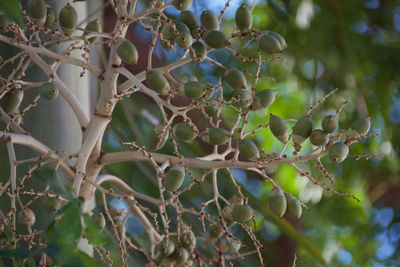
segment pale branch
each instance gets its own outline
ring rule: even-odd
[[[17,194],[17,178],[16,180],[17,167],[15,163],[16,162],[16,158],[14,149],[14,145],[11,139],[6,144],[7,148],[10,165],[10,176],[9,180],[11,181],[11,186],[12,190],[11,195],[11,204],[12,224],[13,240],[15,240],[16,236],[16,201],[18,197],[16,194]],[[13,247],[16,248],[16,242]]]
[[[4,121],[13,131],[19,134],[28,135],[29,135],[29,133],[16,123],[13,120],[8,114],[4,112],[4,111],[0,106],[0,119]]]

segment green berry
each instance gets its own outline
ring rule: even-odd
[[[138,60],[138,52],[135,46],[128,40],[124,39],[120,39],[119,41],[118,39],[117,47],[116,51],[118,55],[121,59],[122,61],[128,64],[136,64]]]
[[[240,250],[241,246],[240,242],[239,242],[233,238],[229,240],[225,239],[222,239],[220,244],[220,248],[222,253],[236,253]]]
[[[210,128],[208,131],[207,136],[208,142],[211,144],[216,145],[220,145],[224,144],[229,141],[230,134],[229,132],[221,128]]]
[[[168,240],[168,242],[165,246],[165,247],[162,251],[165,256],[167,257],[173,254],[173,253],[175,249],[175,244],[172,240]]]
[[[162,95],[165,95],[169,93],[170,87],[170,86],[167,80],[162,73],[156,70],[151,70],[146,73],[146,81],[148,86],[153,90]]]
[[[282,49],[288,48],[287,47],[287,45],[285,39],[279,34],[275,32],[269,31],[268,34],[269,34],[276,38],[280,43]]]
[[[287,206],[286,215],[291,218],[294,218],[299,219],[301,216],[302,212],[302,208],[301,204],[296,198],[291,195],[285,193],[285,195],[287,202]]]
[[[266,89],[256,93],[256,94],[251,107],[252,110],[256,110],[263,109],[268,107],[274,102],[276,94],[277,91],[275,90]]]
[[[191,251],[195,248],[196,244],[196,238],[192,230],[187,230],[183,235],[181,238],[181,245],[188,250]]]
[[[221,212],[223,217],[224,217],[225,222],[227,227],[230,227],[234,225],[235,223],[235,222],[232,217],[232,205],[227,205],[229,206],[224,207]],[[242,204],[241,202],[240,204]]]
[[[47,14],[45,24],[45,26],[50,27],[52,27],[54,24],[56,19],[56,15],[53,9],[51,8],[47,8]]]
[[[280,188],[276,187],[271,191],[271,192],[269,196],[269,206],[273,213],[277,215],[278,217],[282,218],[287,209],[287,201],[283,192]]]
[[[180,140],[188,142],[188,141],[192,141],[196,136],[194,129],[187,123],[186,122],[182,122],[175,125],[173,129],[174,135]]]
[[[289,133],[288,128],[284,120],[278,116],[271,114],[270,115],[269,127],[271,131],[276,138],[283,143],[287,143],[288,141]]]
[[[28,11],[33,20],[37,25],[42,26],[45,24],[46,20],[47,11],[47,7],[46,3],[42,0],[30,0],[28,3]]]
[[[281,44],[277,38],[267,33],[265,34],[260,34],[256,39],[257,44],[258,46],[262,51],[267,53],[270,54],[280,53],[281,52],[283,48],[282,48]]]
[[[249,220],[253,215],[253,209],[249,206],[245,205],[233,204],[232,209],[232,214],[231,212],[232,218],[233,220],[239,222],[245,222]]]
[[[200,20],[203,26],[208,30],[218,30],[219,26],[219,21],[217,16],[214,12],[209,10],[206,10],[202,12],[200,16]]]
[[[370,117],[365,117],[363,118],[359,118],[351,123],[350,128],[350,130],[356,131],[359,135],[363,135],[367,134],[370,129],[371,125],[370,121]]]
[[[176,39],[176,42],[179,47],[184,49],[188,48],[192,45],[193,41],[193,39],[190,33],[185,31],[179,33]]]
[[[86,35],[93,32],[101,32],[101,27],[99,23],[98,24],[97,19],[95,19],[87,24],[85,28],[84,33]],[[87,40],[91,43],[92,43],[96,41],[97,39],[97,37],[92,37]],[[137,54],[136,56],[136,62],[137,60]],[[137,64],[135,63],[129,63],[132,64]],[[134,50],[136,49],[135,47]]]
[[[16,111],[16,110],[20,104],[23,98],[23,91],[19,90],[12,90],[5,94],[0,100],[0,105],[3,110],[8,114],[10,114]]]
[[[187,250],[184,248],[179,248],[173,252],[175,253],[171,256],[175,259],[176,263],[180,265],[185,263],[188,259],[189,258],[189,254]]]
[[[343,161],[347,156],[349,152],[349,147],[341,141],[339,141],[330,146],[328,151],[330,159],[334,162],[339,163]]]
[[[238,204],[242,205],[243,203],[244,202],[242,197],[238,194],[234,195],[229,199],[230,204],[231,203],[234,204]]]
[[[91,215],[91,219],[94,225],[101,229],[103,229],[105,227],[106,221],[104,215],[100,212],[96,213],[94,213]]]
[[[77,25],[78,16],[76,11],[69,3],[61,9],[59,16],[60,25],[65,34],[69,35],[72,34],[75,29]]]
[[[237,9],[235,16],[236,25],[240,31],[249,31],[252,25],[252,14],[250,9],[243,4]]]
[[[21,221],[23,224],[32,226],[35,222],[35,216],[34,212],[30,209],[28,208],[24,208],[26,209],[21,210],[19,214],[19,217]]]
[[[184,84],[180,86],[180,91],[185,97],[193,99],[197,99],[203,97],[206,92],[206,86],[204,83],[196,81],[192,81]]]
[[[240,71],[234,68],[230,69],[226,69],[224,75],[227,82],[231,87],[237,90],[240,89],[245,89],[246,87],[246,79],[243,73]]]
[[[199,21],[196,16],[192,11],[187,10],[180,12],[179,20],[187,25],[190,30],[191,31],[192,31],[199,27],[200,25]]]
[[[213,48],[220,49],[218,48],[223,48],[228,45],[229,45],[229,41],[225,34],[219,31],[214,30],[207,32],[204,38],[207,45]]]
[[[176,9],[180,10],[180,11],[189,9],[192,4],[192,0],[173,0],[173,5],[174,5]]]
[[[316,129],[312,131],[310,135],[310,141],[313,145],[318,146],[323,146],[327,144],[329,140],[329,136],[322,130],[318,129]]]
[[[200,62],[204,60],[207,55],[207,49],[206,45],[202,42],[201,41],[197,41],[193,43],[191,47],[192,48],[190,53],[193,60],[197,62]]]
[[[176,191],[182,185],[184,178],[185,174],[185,170],[183,166],[179,164],[180,165],[175,165],[170,168],[165,174],[165,179],[164,184],[165,188],[169,191]]]
[[[303,116],[298,120],[293,128],[293,139],[294,143],[299,144],[303,143],[310,135],[312,131],[313,127],[313,122],[310,116]]]
[[[169,133],[167,129],[164,129],[164,131],[162,131],[162,125],[158,125],[160,126],[155,127],[153,131],[149,133],[148,149],[151,151],[153,151],[161,149],[165,144],[169,137]]]
[[[241,89],[236,92],[235,97],[238,101],[238,103],[239,107],[244,108],[246,108],[250,106],[250,102],[252,97],[252,93],[250,91],[243,89]]]
[[[255,143],[248,139],[243,139],[239,144],[238,148],[239,148],[240,155],[249,160],[253,160],[259,157],[259,151]]]
[[[46,83],[44,83],[40,88],[40,92],[42,96],[48,100],[52,100],[56,98],[58,96],[59,92],[55,84],[50,82]]]
[[[338,125],[338,120],[336,116],[332,115],[328,115],[324,117],[322,121],[322,129],[323,129],[325,133],[332,133],[337,129]]]
[[[55,198],[45,197],[46,198],[42,198],[42,201],[41,199],[43,209],[48,212],[53,212],[60,208],[60,202],[59,200]]]

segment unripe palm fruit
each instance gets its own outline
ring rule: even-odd
[[[176,191],[182,185],[184,178],[185,174],[185,170],[183,166],[180,163],[179,165],[175,165],[170,168],[165,174],[165,179],[164,184],[165,188],[169,191]]]
[[[243,139],[239,144],[238,148],[239,148],[240,155],[249,160],[253,160],[259,157],[259,151],[255,143],[248,139]]]
[[[272,35],[271,35],[267,33],[263,33],[265,34],[260,34],[256,39],[257,44],[258,46],[262,51],[267,53],[270,54],[280,53],[281,52],[283,48],[282,48],[281,44],[277,38]]]
[[[196,16],[192,11],[187,10],[180,12],[179,20],[187,25],[191,31],[195,29],[200,26],[199,20],[198,20]]]
[[[65,34],[70,35],[75,30],[77,23],[78,16],[76,11],[69,3],[61,9],[59,16],[60,25]]]
[[[101,27],[99,23],[98,24],[97,19],[94,20],[90,22],[86,25],[84,33],[85,35],[94,32],[99,32],[101,31]],[[92,43],[96,41],[97,39],[97,37],[92,37],[87,40],[91,43]],[[131,63],[134,64],[136,63]],[[136,60],[137,62],[137,59]]]
[[[274,102],[276,94],[277,91],[275,90],[266,89],[257,93],[253,101],[253,103],[251,107],[252,110],[256,110],[263,109],[268,107]]]
[[[218,30],[219,26],[219,23],[217,15],[212,11],[210,10],[206,10],[201,13],[200,18],[201,24],[208,30]]]
[[[167,95],[170,89],[170,86],[167,80],[162,73],[156,70],[151,70],[146,73],[146,81],[148,86],[153,90],[162,95]]]
[[[240,71],[234,68],[230,69],[226,69],[224,75],[227,82],[230,86],[236,90],[241,89],[245,89],[246,87],[246,79],[243,73]]]
[[[343,161],[347,156],[349,152],[349,147],[341,141],[340,141],[336,143],[335,143],[331,146],[330,146],[328,151],[330,159],[334,162],[339,163]]]
[[[138,52],[136,48],[129,40],[123,39],[119,39],[117,42],[117,46],[116,51],[118,55],[121,59],[124,62],[128,64],[136,64],[138,60]]]
[[[206,44],[213,48],[220,49],[218,48],[223,48],[228,45],[229,45],[229,41],[225,34],[219,31],[214,30],[207,32],[204,38]]]
[[[196,238],[192,230],[187,230],[183,235],[181,239],[181,245],[188,250],[191,251],[195,248],[196,244]]]
[[[271,112],[270,116],[269,127],[271,131],[276,138],[283,143],[287,143],[288,141],[289,133],[288,128],[284,120],[278,116],[274,115]]]
[[[322,130],[320,129],[316,129],[312,131],[310,135],[310,141],[313,145],[318,146],[323,146],[327,144],[329,140],[329,136]]]
[[[45,97],[48,100],[52,100],[56,98],[58,96],[59,92],[55,84],[50,82],[46,83],[44,83],[40,88],[40,90],[41,96]]]
[[[226,143],[227,142],[228,142],[230,136],[229,132],[221,128],[211,128],[208,130],[207,137],[208,141],[210,144],[217,145],[221,145]]]
[[[153,151],[161,149],[165,144],[169,137],[169,133],[167,129],[164,129],[164,131],[162,131],[162,125],[158,125],[160,126],[155,127],[153,131],[150,133],[149,138],[149,144],[148,146],[149,150]]]
[[[293,128],[293,139],[294,143],[299,144],[303,143],[310,135],[312,131],[313,127],[313,122],[310,116],[303,116],[298,120]]]
[[[21,221],[23,224],[32,226],[35,222],[35,216],[34,212],[30,209],[28,208],[24,208],[26,209],[21,210],[19,214],[19,217]]]
[[[204,83],[196,81],[191,81],[193,82],[188,82],[180,86],[180,91],[185,97],[193,99],[197,99],[203,97],[206,92],[206,86]]]
[[[236,92],[235,97],[238,101],[237,103],[239,107],[243,108],[247,108],[251,105],[250,104],[252,96],[252,94],[250,91],[243,89],[241,89]]]
[[[367,134],[370,129],[371,125],[370,121],[370,117],[365,117],[363,118],[359,118],[351,123],[350,128],[351,130],[356,131],[359,135],[363,135]]]
[[[222,236],[224,232],[224,228],[218,223],[213,225],[209,228],[209,230],[207,234],[207,240],[210,242],[212,242],[216,240]]]
[[[269,34],[276,38],[280,43],[281,44],[281,48],[283,49],[287,48],[287,45],[285,40],[280,34],[275,32],[269,31],[268,34]]]
[[[252,25],[252,14],[250,9],[243,4],[237,9],[235,16],[236,25],[240,31],[249,31]]]
[[[285,193],[285,195],[287,202],[287,206],[286,215],[291,218],[294,218],[299,219],[301,216],[302,212],[302,208],[301,204],[296,198],[291,195]]]
[[[51,8],[47,8],[47,14],[45,24],[45,26],[50,27],[52,27],[55,22],[56,18],[56,15],[53,9]]]
[[[222,253],[236,253],[240,250],[241,246],[240,242],[239,242],[233,238],[229,240],[225,239],[222,239],[220,244],[220,248]]]
[[[105,227],[106,221],[104,215],[100,212],[96,213],[94,213],[91,215],[91,219],[94,225],[101,229],[103,229]]]
[[[245,222],[249,220],[253,215],[253,210],[250,206],[244,205],[234,204],[232,207],[232,218],[234,221],[241,222]]]
[[[232,217],[232,205],[227,205],[229,206],[224,207],[221,212],[223,217],[224,217],[225,222],[227,227],[230,227],[234,225],[235,223],[235,222]]]
[[[337,129],[338,125],[338,120],[336,116],[332,115],[328,115],[324,117],[322,121],[322,129],[323,129],[325,133],[332,133]]]
[[[179,47],[185,49],[191,46],[193,42],[193,39],[190,33],[185,31],[184,31],[180,33],[179,33],[176,39],[176,42]]]
[[[45,24],[46,20],[47,11],[47,7],[46,3],[42,0],[30,0],[28,3],[28,8],[29,14],[36,25],[42,26]]]
[[[58,199],[54,198],[53,198],[45,197],[47,198],[42,198],[42,206],[45,211],[49,212],[53,212],[57,210],[60,206],[60,201]]]
[[[179,248],[173,252],[175,253],[171,256],[175,259],[176,263],[180,265],[185,263],[188,259],[189,258],[189,254],[187,250],[184,248]]]
[[[161,45],[162,45],[164,49],[169,50],[173,48],[175,44],[177,35],[180,33],[175,34],[175,31],[173,25],[169,23],[166,24],[165,23],[161,31],[162,39],[160,37]]]
[[[200,62],[204,60],[207,54],[207,49],[206,45],[202,42],[201,41],[197,41],[193,43],[191,47],[192,48],[190,53],[193,60],[197,61],[195,62]]]
[[[189,9],[192,4],[192,0],[173,0],[173,5],[174,5],[176,9],[180,10],[180,11]]]
[[[187,141],[192,141],[196,136],[194,129],[187,123],[186,122],[182,122],[175,125],[173,129],[174,134],[179,140],[189,142]]]
[[[244,200],[243,199],[239,194],[235,194],[237,195],[233,195],[229,200],[230,203],[234,204],[238,204],[243,205]]]
[[[175,249],[175,244],[172,240],[168,240],[168,242],[165,247],[162,251],[163,253],[166,257],[171,256]]]
[[[16,109],[17,109],[21,102],[23,98],[23,91],[19,90],[12,90],[4,95],[0,100],[0,105],[3,110],[8,114],[14,113]]]
[[[269,206],[273,213],[277,215],[278,217],[282,218],[287,209],[287,201],[283,192],[280,188],[276,187],[271,191],[271,192],[269,196]]]

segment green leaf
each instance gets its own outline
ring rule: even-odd
[[[25,28],[24,22],[23,20],[22,9],[20,3],[20,1],[16,0],[0,0],[0,10],[2,10],[5,16],[11,20],[17,23],[23,28]]]
[[[108,243],[111,240],[108,240],[107,236],[104,231],[96,226],[92,221],[89,215],[90,214],[85,214],[83,215],[86,228],[85,231],[86,236],[89,242],[96,246],[102,246]]]

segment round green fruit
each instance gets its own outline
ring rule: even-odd
[[[291,218],[299,219],[301,216],[302,212],[302,208],[301,204],[296,198],[291,195],[285,193],[285,195],[287,202],[287,206],[286,215]]]
[[[310,116],[303,116],[298,120],[293,128],[293,139],[294,143],[299,144],[303,143],[310,135],[312,131],[313,127],[313,122]]]
[[[0,100],[0,105],[3,110],[8,114],[10,114],[16,111],[16,110],[19,106],[23,98],[23,91],[19,90],[12,90],[5,94]]]
[[[173,254],[173,253],[175,249],[175,244],[172,240],[168,240],[168,242],[165,247],[162,251],[165,256],[167,257]]]
[[[229,41],[225,34],[219,31],[214,30],[207,32],[204,39],[207,45],[213,48],[214,48],[218,49],[223,48],[228,45],[229,45]]]
[[[42,206],[45,211],[49,212],[53,212],[60,208],[60,201],[58,199],[54,198],[45,197],[47,198],[42,198]]]
[[[56,19],[56,15],[53,9],[51,8],[47,8],[47,14],[46,18],[45,25],[46,26],[51,28],[54,24]]]
[[[44,83],[40,88],[40,92],[42,97],[46,98],[48,100],[52,100],[54,99],[58,96],[59,92],[55,84],[50,82],[46,83]]]
[[[192,48],[190,53],[193,60],[197,62],[200,62],[204,60],[207,55],[207,49],[206,45],[202,42],[201,41],[197,41],[193,43],[191,47]]]
[[[206,86],[204,83],[196,81],[191,81],[193,82],[188,82],[182,85],[180,89],[181,92],[185,97],[193,99],[197,99],[203,97],[206,92]]]
[[[271,131],[276,138],[283,143],[287,143],[288,142],[289,134],[288,128],[284,120],[278,116],[274,115],[271,112],[270,116],[269,127]]]
[[[183,247],[190,251],[191,251],[195,248],[196,244],[196,239],[195,235],[192,230],[187,230],[183,235],[181,238],[181,243]]]
[[[136,64],[138,60],[138,52],[135,46],[128,40],[124,39],[119,39],[121,40],[118,40],[116,51],[118,55],[121,59],[124,62],[128,64]]]
[[[91,219],[94,225],[99,228],[102,229],[105,227],[106,221],[104,215],[100,212],[96,213],[94,213],[91,215]]]
[[[192,0],[173,0],[173,5],[174,5],[176,9],[180,10],[180,11],[189,9],[192,4]]]
[[[310,141],[313,145],[318,146],[323,146],[327,144],[329,140],[329,136],[322,130],[320,129],[316,129],[312,131],[310,135]]]
[[[210,144],[217,145],[221,145],[226,143],[227,142],[228,142],[230,136],[229,132],[221,128],[211,128],[208,130],[207,137],[208,141]]]
[[[148,147],[150,151],[153,151],[161,149],[165,144],[169,137],[169,133],[167,129],[164,129],[164,131],[162,131],[162,125],[160,125],[154,128],[154,129],[149,135]]]
[[[214,12],[209,10],[206,10],[201,13],[200,18],[201,24],[208,30],[218,30],[219,26],[219,21],[217,16]]]
[[[240,71],[234,68],[230,69],[226,69],[224,75],[227,82],[230,86],[236,90],[241,89],[245,89],[247,84],[246,79],[243,73]]]
[[[332,133],[337,129],[338,125],[338,120],[336,116],[332,115],[328,115],[324,117],[322,121],[322,129],[323,129],[325,133]]]
[[[228,240],[225,238],[221,240],[220,247],[222,253],[236,253],[240,250],[241,246],[240,242],[232,238],[233,239]]]
[[[256,39],[257,44],[258,46],[262,51],[267,53],[270,54],[280,53],[281,52],[283,48],[282,48],[281,44],[277,38],[267,33],[265,34],[260,34]]]
[[[42,0],[30,0],[28,3],[28,10],[29,14],[36,25],[42,26],[44,25],[46,21],[47,9],[47,4]]]
[[[174,253],[172,256],[176,262],[176,263],[180,265],[185,263],[188,259],[189,258],[189,254],[187,250],[184,248],[178,248]]]
[[[176,39],[176,42],[179,47],[184,49],[188,48],[192,45],[193,41],[193,39],[190,33],[185,31],[179,33]]]
[[[180,12],[179,20],[187,25],[190,30],[191,31],[199,27],[200,25],[199,21],[196,16],[192,11],[187,10]]]
[[[87,24],[85,28],[84,33],[86,35],[93,32],[101,32],[101,27],[99,23],[98,24],[97,19],[95,19]],[[92,37],[87,40],[91,43],[92,43],[96,41],[97,39],[97,37]],[[137,54],[136,56],[136,62],[137,60]],[[129,63],[132,64],[137,64],[135,63]]]
[[[259,156],[259,151],[255,143],[252,141],[248,139],[243,139],[239,144],[238,148],[239,148],[240,155],[249,160],[253,160],[258,158]]]
[[[179,164],[180,165],[175,165],[170,168],[165,174],[164,187],[169,191],[175,191],[179,189],[183,182],[185,174],[185,170],[183,166]]]
[[[343,161],[347,156],[349,152],[349,147],[341,141],[339,141],[330,146],[328,151],[330,159],[334,162],[339,163]]]
[[[370,129],[371,126],[370,117],[365,117],[363,118],[359,118],[351,123],[350,128],[350,130],[352,130],[356,132],[360,135],[364,135],[367,134]]]
[[[69,35],[72,34],[75,29],[77,25],[78,16],[76,11],[69,3],[61,9],[59,16],[60,25],[65,34]]]
[[[250,9],[243,4],[237,9],[235,16],[235,21],[237,26],[240,31],[249,31],[252,25],[252,14]]]
[[[283,192],[280,188],[276,187],[271,191],[271,192],[269,196],[269,206],[273,213],[277,215],[278,217],[282,218],[287,209],[287,201]]]
[[[288,48],[287,47],[287,45],[285,39],[279,34],[275,32],[269,31],[268,34],[272,35],[274,37],[278,40],[280,44],[282,49]]]
[[[35,216],[34,212],[30,209],[28,208],[24,208],[26,209],[21,210],[19,214],[19,217],[21,221],[23,224],[32,226],[35,222]]]
[[[170,87],[170,86],[167,80],[162,73],[156,70],[151,70],[146,73],[146,81],[148,86],[153,90],[162,95],[165,95],[169,93]]]
[[[187,141],[191,141],[196,138],[196,135],[194,130],[188,123],[184,122],[183,122],[175,125],[173,129],[174,134],[179,140],[189,142]]]
[[[224,217],[225,222],[227,227],[230,227],[234,225],[235,223],[235,222],[232,217],[232,205],[227,205],[229,206],[224,207],[221,212],[223,217]]]
[[[260,91],[257,93],[256,94],[251,107],[252,110],[256,110],[263,109],[268,107],[274,102],[276,94],[277,91],[275,90],[266,89],[261,91]]]
[[[239,222],[245,222],[249,220],[250,220],[253,215],[253,209],[249,206],[245,205],[233,204],[232,209],[232,214],[231,212],[232,218],[233,220]]]
[[[240,89],[236,92],[235,97],[238,101],[238,106],[242,108],[246,108],[250,106],[250,102],[252,97],[252,93],[249,91],[244,89]]]

